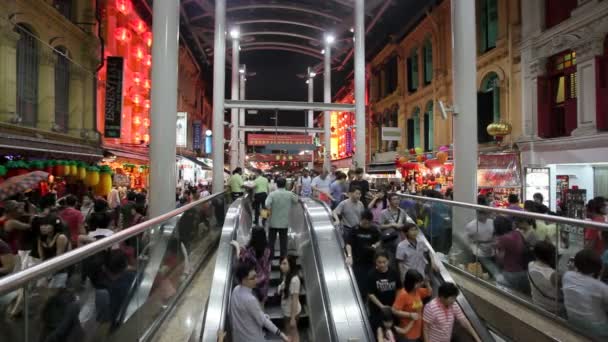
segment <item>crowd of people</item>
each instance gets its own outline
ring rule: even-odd
[[[52,190],[42,196],[38,189],[19,194],[0,202],[0,278],[51,259],[144,221],[147,214],[147,195],[145,190],[135,191],[113,187],[108,197],[93,196],[90,192],[82,193]],[[40,331],[41,341],[75,341],[84,336],[84,325],[92,321],[110,330],[135,277],[136,242],[128,240],[110,249],[96,254],[75,265],[43,277],[32,283],[30,291],[40,294],[41,301],[37,307],[42,326]],[[2,297],[2,310],[13,320],[21,319],[24,311],[24,289],[19,290]],[[88,285],[99,293],[94,300],[95,315],[83,311],[76,295]]]
[[[536,220],[521,216],[495,215],[488,211],[478,210],[476,218],[465,226],[465,234],[476,262],[480,264],[483,272],[487,272],[488,278],[495,279],[499,285],[531,299],[536,305],[553,314],[567,318],[569,322],[592,335],[608,339],[608,284],[607,280],[608,268],[608,232],[592,227],[575,227],[584,232],[579,250],[572,251],[572,246],[568,247],[569,239],[563,239],[562,232],[565,228],[550,220]],[[511,194],[509,198],[509,209],[541,214],[552,214],[547,206],[543,204],[542,194],[534,194],[534,200],[526,201],[521,205],[517,195]],[[586,204],[587,220],[603,223],[608,222],[607,203],[603,197],[595,197]],[[481,194],[478,198],[478,205],[491,206],[490,198]]]

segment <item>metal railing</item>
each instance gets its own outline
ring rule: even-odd
[[[191,209],[198,207],[203,203],[208,202],[214,199],[225,196],[224,191],[201,199],[167,213],[151,219],[119,232],[56,257],[32,267],[11,275],[0,278],[0,296],[14,290],[26,285],[30,282],[68,267],[82,261],[88,257],[99,252],[110,248],[114,245],[136,236],[158,225]]]

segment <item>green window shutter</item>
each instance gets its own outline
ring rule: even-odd
[[[494,85],[493,90],[493,122],[500,122],[500,88],[496,85]],[[497,78],[495,82],[499,81],[497,80]]]
[[[496,42],[498,34],[498,13],[497,0],[487,0],[487,49],[490,49],[496,47]]]
[[[488,32],[487,28],[488,24],[487,11],[487,0],[480,0],[476,2],[479,4],[479,11],[478,9],[479,19],[478,23],[479,37],[479,51],[483,53],[483,52],[487,51],[488,47],[487,42]]]
[[[432,43],[430,39],[426,39],[423,52],[424,66],[424,83],[429,85],[432,81],[433,76],[432,47]]]
[[[414,137],[414,146],[417,147],[421,147],[420,144],[420,114],[419,116],[420,110],[421,109],[417,108],[414,111],[413,117],[413,121],[414,133],[413,131]]]
[[[433,106],[433,102],[429,101],[427,105],[428,125],[428,150],[431,151],[434,149],[434,119]]]

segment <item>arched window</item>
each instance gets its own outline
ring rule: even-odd
[[[498,11],[497,0],[478,0],[478,16],[479,20],[478,24],[479,30],[479,49],[481,53],[488,51],[496,47],[496,43],[498,32]]]
[[[497,74],[492,72],[485,76],[482,82],[481,87],[478,93],[478,143],[485,143],[490,142],[494,139],[487,132],[487,126],[492,123],[500,121],[500,97],[499,80]]]
[[[431,83],[433,78],[433,65],[432,44],[431,39],[429,36],[424,43],[423,49],[424,71],[424,84],[427,85]]]
[[[420,108],[416,107],[413,112],[412,116],[407,122],[407,139],[408,145],[407,143],[409,149],[417,147],[420,147]]]
[[[72,19],[72,0],[53,0],[53,6],[65,17],[70,20]]]
[[[20,36],[17,45],[17,71],[17,114],[20,115],[23,124],[29,126],[35,126],[37,119],[38,97],[38,79],[39,61],[38,42],[32,30],[24,24],[17,24],[14,29]]]
[[[413,49],[410,55],[407,59],[407,69],[408,91],[411,93],[415,92],[418,88],[419,77],[418,70],[419,70],[418,65],[418,53],[417,49]]]
[[[69,101],[70,63],[68,57],[68,50],[64,47],[58,47],[53,51],[56,57],[55,72],[55,124],[59,126],[59,131],[65,132],[68,130],[69,122]]]
[[[425,145],[424,147],[425,151],[432,151],[434,147],[434,114],[433,101],[428,101],[424,115],[424,139]]]

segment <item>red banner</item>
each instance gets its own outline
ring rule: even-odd
[[[295,155],[273,154],[249,154],[248,157],[248,161],[257,162],[312,162],[312,154]]]
[[[296,135],[285,135],[263,134],[249,134],[247,141],[248,145],[253,146],[263,146],[273,144],[313,144],[312,137],[309,135],[302,134]]]

